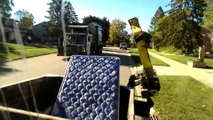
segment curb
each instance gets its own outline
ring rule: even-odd
[[[135,72],[135,65],[133,60],[129,51],[127,50],[129,58],[128,60],[131,66],[129,66],[130,71],[131,75],[135,74],[136,70]]]

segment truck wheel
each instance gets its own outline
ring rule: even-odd
[[[100,52],[98,48],[95,52],[96,54],[100,54]]]
[[[99,53],[97,54],[101,54],[102,52],[102,48],[99,48]]]

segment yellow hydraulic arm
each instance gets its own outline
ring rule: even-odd
[[[141,62],[143,66],[143,73],[140,77],[140,79],[142,86],[142,97],[148,98],[152,96],[158,91],[160,90],[160,85],[159,80],[155,72],[151,63],[147,48],[148,48],[151,37],[151,35],[147,33],[142,31],[141,27],[140,27],[138,19],[135,17],[136,18],[129,19],[129,22],[135,42],[136,42],[136,46],[137,46]]]

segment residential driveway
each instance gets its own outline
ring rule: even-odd
[[[51,54],[47,55],[36,57],[20,60],[13,61],[9,62],[0,63],[0,88],[6,85],[9,85],[13,83],[18,82],[36,77],[42,76],[48,74],[52,74],[61,75],[63,76],[68,63],[68,62],[64,59],[68,57],[61,56],[57,56],[56,54]],[[102,56],[115,56],[120,58],[121,60],[120,73],[120,84],[123,85],[127,85],[128,79],[130,75],[130,71],[129,68],[131,64],[130,63],[130,59],[131,59],[130,55],[127,51],[121,50],[118,49],[120,48],[109,47],[105,47]]]

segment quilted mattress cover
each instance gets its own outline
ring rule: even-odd
[[[61,85],[53,111],[53,115],[67,118],[77,120],[118,120],[119,118],[119,75],[120,59],[116,57],[102,56],[84,56],[76,55],[71,57],[63,80]]]

